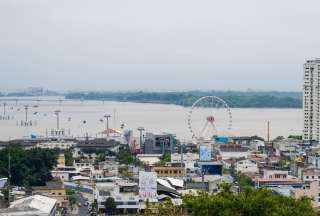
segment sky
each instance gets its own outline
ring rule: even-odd
[[[140,89],[159,90],[186,90],[190,89],[245,90],[249,88],[256,90],[298,91],[302,89],[303,64],[306,59],[320,57],[320,39],[319,14],[320,0],[162,0],[56,0],[52,1],[34,0],[0,0],[0,89],[17,89],[38,86],[50,89],[69,90],[77,89],[90,90],[136,90]]]

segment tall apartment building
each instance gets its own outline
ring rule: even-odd
[[[303,138],[305,142],[319,143],[320,139],[320,132],[319,128],[320,122],[320,114],[319,116],[320,107],[320,57],[312,60],[307,60],[304,66],[304,74],[303,97],[303,101],[304,119]]]

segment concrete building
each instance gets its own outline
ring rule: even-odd
[[[55,216],[56,214],[56,200],[45,196],[37,195],[36,195],[24,198],[15,201],[11,203],[10,207],[6,209],[0,209],[0,215],[7,216],[36,216],[34,215],[41,216]]]
[[[199,175],[203,175],[201,174],[208,175],[222,175],[223,169],[223,164],[219,162],[213,161],[210,161],[206,162],[197,162],[197,170]]]
[[[320,169],[316,168],[307,168],[302,171],[302,178],[304,182],[309,183],[315,181],[320,181]]]
[[[220,145],[220,150],[219,152],[222,160],[232,159],[243,158],[248,158],[250,151],[249,147],[245,147],[238,145],[229,144],[225,145]]]
[[[136,213],[139,211],[140,207],[139,197],[138,192],[138,184],[136,183],[132,183],[124,181],[116,181],[118,182],[113,182],[97,183],[96,186],[94,193],[94,196],[98,203],[98,209],[100,212],[104,212],[105,206],[105,202],[107,198],[112,197],[115,201],[117,208],[117,213],[121,214],[122,213]]]
[[[311,148],[307,150],[306,151],[306,156],[307,160],[306,161],[308,165],[310,165],[315,168],[320,168],[320,148]]]
[[[80,174],[79,171],[77,171],[75,167],[71,166],[67,166],[63,167],[58,167],[51,171],[52,177],[56,178],[60,178],[61,181],[71,181],[71,178]]]
[[[320,102],[319,98],[320,94],[320,57],[312,60],[307,60],[304,66],[304,73],[303,96],[303,102],[304,118],[303,137],[304,141],[310,143],[319,143],[320,137],[320,130],[319,126],[320,122]]]
[[[66,162],[65,155],[63,154],[59,154],[58,158],[57,159],[57,167],[65,167]]]
[[[235,169],[237,172],[244,173],[253,173],[251,174],[257,173],[259,172],[258,165],[256,162],[249,159],[245,160],[242,160],[235,163]]]
[[[158,177],[184,177],[186,175],[185,168],[178,167],[162,166],[154,166],[156,167],[152,167],[151,170],[152,172],[156,172]]]
[[[194,170],[195,166],[194,166],[197,161],[199,160],[199,154],[189,153],[187,153],[182,155],[183,156],[182,158],[185,169],[190,170]],[[175,153],[173,154],[171,154],[171,163],[181,163],[181,158],[181,154]]]
[[[46,186],[42,186],[32,187],[32,194],[35,195],[40,195],[44,196],[57,200],[57,207],[62,208],[67,208],[69,203],[68,198],[66,194],[66,191],[62,182],[60,179],[54,179],[54,181],[51,181],[46,183]]]
[[[36,147],[40,148],[51,149],[59,148],[60,149],[68,149],[72,148],[76,146],[76,142],[67,140],[55,140],[57,141],[51,140],[46,141],[40,142],[36,144]]]
[[[174,153],[175,148],[176,144],[176,140],[174,135],[173,134],[163,133],[146,133],[145,140],[143,147],[144,151],[144,154],[170,154]]]
[[[263,176],[258,178],[254,179],[255,185],[258,188],[263,187],[274,188],[281,187],[285,187],[302,188],[303,184],[303,181],[298,179],[298,178],[288,175],[288,171],[276,170],[264,170],[264,172]]]
[[[320,191],[319,182],[317,181],[313,181],[315,182],[311,182],[310,185],[304,188],[298,189],[292,189],[290,195],[295,198],[297,199],[303,197],[307,197],[311,199],[312,201],[313,207],[317,208],[318,207],[320,206]]]
[[[160,159],[162,155],[160,154],[138,154],[137,157],[139,160],[145,164],[150,165],[154,165],[160,162]]]
[[[280,139],[276,140],[273,144],[274,148],[278,150],[281,155],[293,158],[294,157],[299,154],[299,147],[301,146],[302,142],[303,141],[296,139],[292,138],[289,138],[285,139]]]

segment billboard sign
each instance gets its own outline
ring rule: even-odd
[[[209,146],[201,145],[200,148],[200,161],[211,161],[212,154],[212,150],[211,146]]]
[[[148,201],[156,200],[157,198],[157,174],[154,172],[150,172],[140,171],[139,174],[139,196],[141,200],[145,201],[150,200]]]

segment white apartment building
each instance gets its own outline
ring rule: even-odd
[[[182,160],[185,165],[185,169],[194,170],[195,168],[195,164],[199,159],[199,154],[189,153],[185,153],[187,154],[183,154],[183,156]],[[175,153],[173,154],[171,154],[171,163],[181,163],[181,154]]]
[[[237,172],[244,173],[259,173],[258,164],[255,162],[251,160],[247,159],[248,160],[244,160],[238,161],[235,165],[235,169]]]
[[[319,112],[320,106],[320,102],[319,98],[320,94],[320,57],[312,60],[307,60],[304,66],[304,75],[303,94],[303,98],[304,120],[303,137],[304,141],[308,141],[309,142],[314,141],[318,143],[320,139],[320,134],[319,123],[320,117]]]

